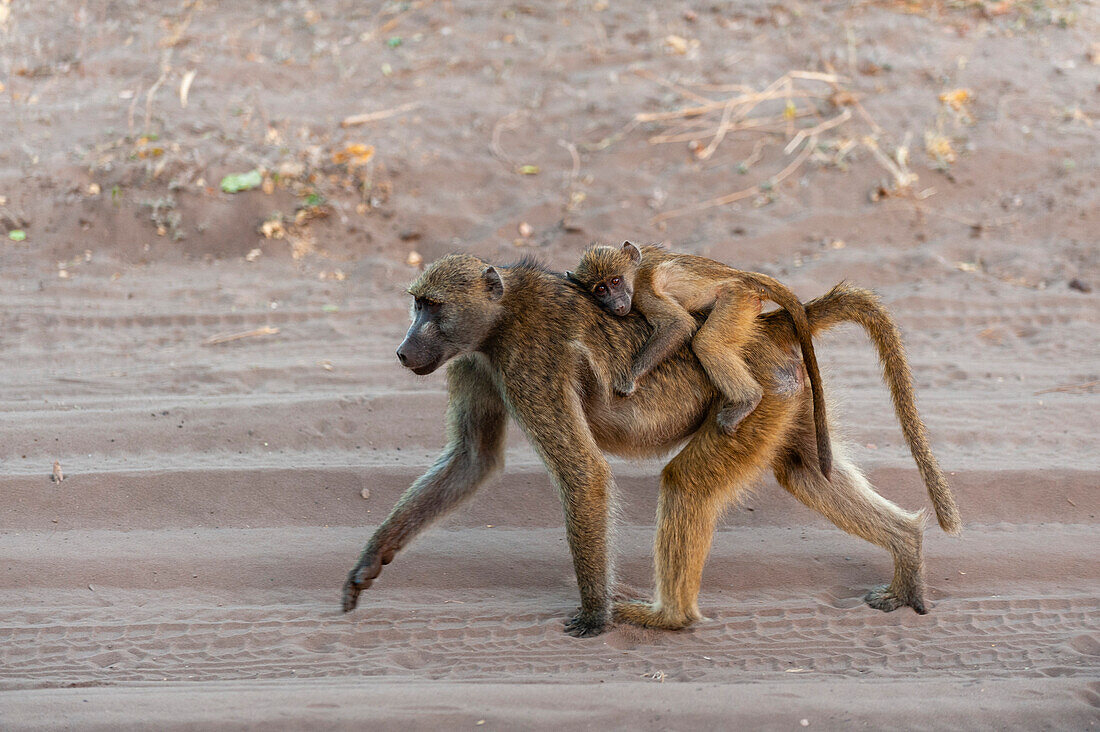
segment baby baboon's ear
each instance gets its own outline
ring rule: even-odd
[[[493,266],[489,266],[482,272],[482,276],[488,288],[490,301],[498,301],[503,297],[504,291],[504,285],[499,273]]]
[[[622,247],[622,251],[626,253],[630,257],[631,261],[636,263],[640,261],[641,257],[640,250],[635,245],[628,241],[624,241]]]

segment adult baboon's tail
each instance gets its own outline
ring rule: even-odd
[[[840,322],[855,322],[863,327],[876,347],[883,368],[884,378],[890,390],[896,414],[907,442],[929,494],[940,526],[947,533],[958,534],[961,528],[959,512],[949,485],[930,449],[926,433],[915,404],[911,373],[899,332],[895,323],[872,291],[840,283],[825,295],[806,303],[805,308],[811,328],[815,334]]]

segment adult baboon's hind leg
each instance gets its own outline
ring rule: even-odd
[[[905,511],[876,492],[858,469],[837,449],[832,480],[827,480],[815,469],[812,457],[806,458],[807,451],[793,448],[780,453],[775,463],[775,472],[778,482],[801,502],[823,515],[844,531],[861,537],[891,552],[894,562],[894,575],[891,584],[873,588],[864,598],[871,607],[888,612],[907,605],[921,615],[927,612],[923,592],[922,542],[923,536],[923,512],[913,513]],[[810,442],[806,444],[810,457],[814,454]]]
[[[781,429],[759,429],[761,422],[773,422],[754,412],[746,419],[744,433],[732,438],[723,434],[713,419],[703,426],[685,447],[663,470],[657,515],[657,530],[654,551],[656,590],[653,602],[619,602],[614,607],[614,618],[618,621],[654,628],[679,629],[703,618],[697,604],[703,567],[711,546],[717,520],[724,507],[736,498],[758,474],[761,461],[766,465],[766,454],[775,449],[776,435],[783,433]]]

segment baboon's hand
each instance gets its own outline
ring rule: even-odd
[[[636,383],[633,378],[627,377],[615,379],[612,385],[613,389],[618,396],[625,397],[631,396],[636,391]]]
[[[609,612],[605,609],[597,611],[580,611],[565,623],[565,632],[575,637],[591,637],[604,633],[609,620]]]
[[[343,589],[342,609],[345,613],[353,610],[356,606],[359,594],[371,586],[373,579],[378,577],[381,571],[382,563],[380,558],[377,554],[371,553],[363,556],[350,573]]]

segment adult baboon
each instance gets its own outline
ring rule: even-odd
[[[613,317],[564,277],[530,261],[498,269],[470,255],[450,255],[431,265],[408,290],[414,299],[412,324],[397,354],[403,364],[417,374],[429,374],[448,360],[447,447],[431,469],[408,489],[368,543],[344,586],[343,608],[353,610],[359,595],[417,532],[470,496],[502,464],[505,423],[510,414],[523,429],[559,487],[582,608],[566,625],[567,632],[580,637],[602,633],[610,617],[611,571],[608,542],[611,473],[602,451],[625,455],[656,455],[685,444],[662,472],[655,547],[656,593],[652,603],[618,603],[615,617],[647,626],[678,629],[701,617],[696,604],[701,574],[720,511],[769,466],[785,489],[844,529],[891,551],[896,565],[892,582],[867,594],[868,604],[886,611],[905,605],[924,613],[921,552],[922,519],[879,496],[839,450],[830,482],[813,467],[815,456],[811,402],[805,389],[791,388],[796,339],[791,319],[783,310],[765,314],[756,338],[742,350],[748,366],[766,393],[732,436],[719,429],[714,415],[724,401],[687,347],[656,366],[628,400],[615,397],[609,384],[626,373],[651,332],[641,316]],[[957,532],[960,523],[951,493],[929,449],[913,400],[911,378],[895,326],[870,292],[842,285],[805,305],[814,332],[845,321],[858,322],[868,331],[878,350],[903,430],[927,486],[942,528]]]

